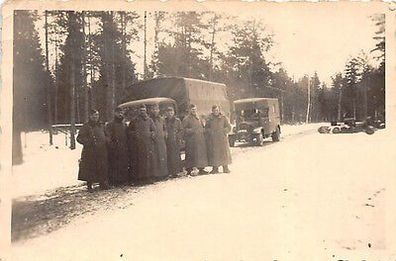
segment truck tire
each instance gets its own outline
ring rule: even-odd
[[[320,128],[319,126],[318,132],[322,134],[330,133],[328,132],[330,131],[328,126],[321,126]]]
[[[279,127],[277,127],[275,132],[272,133],[272,141],[274,142],[278,142],[280,139],[280,132]]]
[[[366,131],[365,129],[366,134],[371,135],[375,133],[375,129],[373,127],[369,126],[367,126]]]
[[[339,127],[335,127],[334,129],[333,127],[332,133],[335,134],[341,133],[341,131]]]

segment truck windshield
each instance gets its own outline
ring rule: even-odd
[[[241,116],[246,119],[258,119],[259,115],[258,114],[258,110],[254,109],[248,109],[244,110],[241,110],[239,114]]]
[[[258,109],[249,109],[241,110],[237,113],[240,118],[244,120],[257,120],[260,118],[267,118],[268,116],[269,109],[267,108],[262,108]]]

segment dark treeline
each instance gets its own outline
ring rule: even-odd
[[[316,73],[295,80],[279,63],[270,62],[268,53],[274,46],[273,36],[260,21],[251,20],[234,22],[238,19],[211,12],[180,12],[174,13],[156,12],[144,13],[112,11],[100,12],[46,11],[15,11],[14,30],[14,116],[16,132],[43,129],[48,129],[49,124],[81,123],[87,120],[88,110],[93,107],[100,110],[103,121],[110,120],[115,106],[124,101],[128,86],[139,80],[163,76],[181,76],[225,83],[228,87],[228,95],[231,100],[248,97],[278,97],[281,103],[282,121],[290,123],[309,122],[338,119],[349,116],[361,118],[365,115],[374,116],[384,113],[385,49],[384,16],[376,16],[372,18],[378,29],[374,37],[378,45],[372,47],[381,64],[375,68],[368,65],[366,54],[351,58],[346,64],[345,70],[334,76],[330,87],[321,82]],[[137,68],[144,68],[139,75]],[[366,100],[368,107],[362,106]],[[226,35],[228,40],[221,39]]]
[[[332,77],[332,84],[331,88],[326,88],[320,91],[320,107],[325,120],[341,120],[347,117],[363,121],[370,117],[374,119],[380,119],[385,120],[385,15],[382,14],[371,17],[377,29],[373,37],[376,41],[376,44],[371,51],[374,55],[379,64],[376,68],[372,66],[368,63],[368,55],[362,52],[358,56],[350,58],[347,62],[344,71],[339,73]]]

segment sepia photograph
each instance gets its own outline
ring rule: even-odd
[[[395,189],[389,175],[396,170],[394,143],[395,134],[389,126],[388,79],[395,67],[389,67],[389,41],[394,44],[395,32],[386,32],[396,20],[385,3],[268,3],[169,1],[97,1],[10,1],[3,6],[3,18],[12,28],[2,28],[8,47],[3,42],[3,68],[9,68],[2,85],[3,92],[11,87],[9,106],[13,121],[8,122],[12,135],[7,140],[12,146],[12,169],[7,188],[10,201],[10,254],[4,260],[330,260],[396,260],[389,233],[389,192]]]

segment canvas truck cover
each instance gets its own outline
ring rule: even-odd
[[[134,100],[158,97],[167,97],[175,100],[182,115],[186,113],[190,104],[194,104],[197,105],[199,115],[208,115],[211,111],[212,106],[215,104],[220,105],[224,114],[228,117],[230,117],[230,103],[227,98],[226,90],[226,86],[223,84],[194,79],[177,77],[163,77],[139,82],[129,87],[128,94],[128,100]]]
[[[277,108],[278,99],[274,98],[250,98],[246,99],[243,99],[234,101],[234,106],[236,111],[246,110],[251,109],[257,108],[270,107],[271,105],[275,105]]]

